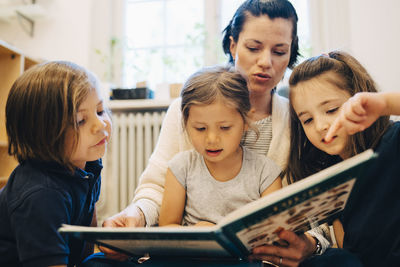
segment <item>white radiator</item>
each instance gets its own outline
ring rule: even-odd
[[[108,150],[103,160],[104,168],[102,172],[102,185],[100,199],[97,204],[98,220],[100,222],[122,210],[132,201],[135,189],[139,181],[139,178],[147,164],[150,156],[157,142],[162,121],[165,115],[165,111],[149,111],[147,112],[136,111],[132,112],[112,113],[113,130],[111,140]]]

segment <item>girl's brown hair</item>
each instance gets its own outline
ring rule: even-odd
[[[289,98],[291,103],[293,94],[293,87],[301,82],[306,81],[328,72],[336,73],[339,79],[335,80],[331,79],[329,81],[339,88],[346,91],[352,96],[360,92],[377,92],[377,88],[375,83],[364,67],[352,56],[342,51],[334,51],[327,54],[313,57],[296,66],[291,75],[289,81],[290,89]],[[302,126],[292,105],[290,104],[290,136],[291,146],[286,173],[288,178],[288,182],[294,182],[336,163],[341,160],[338,156],[332,156],[314,147],[309,141],[306,136]],[[389,125],[389,117],[385,116],[379,118],[374,124],[367,129],[363,131],[351,136],[349,144],[350,156],[353,156],[367,149],[375,147],[386,130]]]
[[[182,101],[181,104],[181,109],[183,117],[184,127],[188,120],[190,107],[193,105],[208,105],[219,99],[232,106],[238,111],[243,119],[243,121],[253,128],[248,115],[251,108],[249,97],[249,93],[246,79],[238,72],[229,66],[215,66],[204,68],[190,76],[184,85],[181,92]]]
[[[26,160],[31,159],[42,161],[54,161],[73,169],[65,148],[65,137],[68,129],[72,129],[74,134],[73,151],[79,141],[77,117],[78,108],[90,92],[98,88],[98,83],[95,76],[83,68],[71,62],[59,61],[53,61],[34,66],[22,74],[13,84],[6,103],[6,128],[8,136],[8,153],[17,158],[20,163]]]

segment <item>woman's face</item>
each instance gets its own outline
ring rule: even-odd
[[[281,18],[270,19],[267,15],[256,17],[249,15],[246,20],[236,43],[231,36],[230,52],[235,61],[235,68],[245,76],[248,80],[249,89],[253,95],[264,94],[275,88],[278,83],[282,80],[286,69],[289,63],[290,58],[292,38],[292,30],[293,26],[291,21],[287,19]]]

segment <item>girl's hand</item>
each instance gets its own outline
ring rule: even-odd
[[[201,221],[197,223],[196,222],[195,226],[213,226],[216,224],[206,221]]]
[[[339,115],[331,126],[324,138],[326,142],[330,142],[332,138],[339,130],[339,129],[343,128],[347,134],[352,135],[356,133],[364,130],[373,124],[380,116],[385,115],[384,112],[387,106],[386,99],[382,94],[378,93],[370,93],[364,92],[362,93],[358,93],[356,94],[345,102],[340,109]]]

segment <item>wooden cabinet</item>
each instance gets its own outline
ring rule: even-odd
[[[8,143],[5,122],[5,110],[8,94],[14,81],[21,75],[21,73],[30,67],[38,63],[38,61],[28,57],[19,50],[0,40],[0,188],[4,186],[8,178],[12,171],[18,164],[16,160],[8,155]]]

